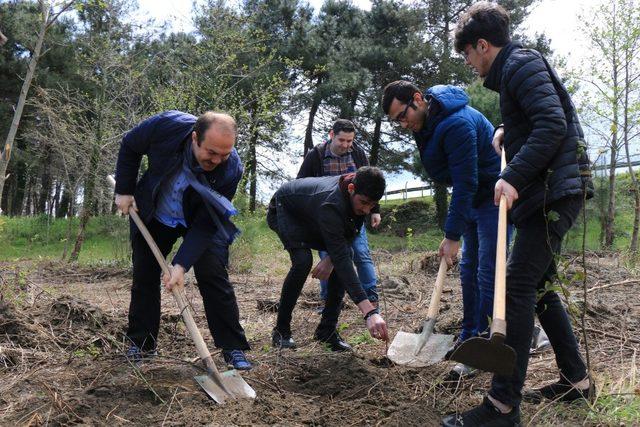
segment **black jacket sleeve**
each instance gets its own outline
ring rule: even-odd
[[[525,57],[519,58],[505,68],[505,82],[510,95],[517,101],[531,127],[531,131],[525,143],[510,161],[505,169],[500,176],[520,191],[539,176],[546,169],[558,150],[566,132],[567,126],[565,115],[561,102],[545,63],[538,53],[531,52]]]
[[[330,258],[333,264],[335,274],[337,274],[338,280],[342,283],[350,297],[356,305],[367,298],[366,294],[355,271],[351,251],[351,243],[344,237],[344,223],[342,219],[341,214],[335,206],[328,204],[323,204],[320,209],[319,216],[320,231]]]
[[[296,177],[296,179],[311,177],[320,177],[320,158],[319,153],[317,147],[315,147],[309,151],[305,157]]]

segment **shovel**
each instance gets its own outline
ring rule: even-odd
[[[172,293],[182,315],[183,320],[196,347],[199,357],[203,360],[207,373],[193,377],[212,399],[219,404],[223,404],[227,399],[244,398],[256,398],[256,392],[240,375],[235,369],[220,373],[215,364],[189,309],[183,287],[173,287]],[[167,262],[157,246],[153,238],[135,210],[130,209],[129,214],[138,228],[140,230],[161,267],[164,274],[170,274]],[[109,175],[108,180],[112,187],[115,188],[115,181],[113,176]]]
[[[409,333],[400,331],[397,334],[388,350],[387,357],[396,364],[405,365],[413,367],[421,367],[428,366],[443,360],[447,352],[452,346],[454,337],[452,335],[434,334],[433,331],[439,310],[440,300],[447,269],[447,264],[444,258],[442,258],[440,264],[435,286],[432,294],[427,317],[424,323],[420,334]]]
[[[465,341],[451,354],[450,359],[478,369],[503,375],[510,375],[515,367],[516,354],[513,348],[505,344],[506,330],[505,304],[506,290],[506,257],[507,223],[507,203],[506,196],[502,195],[499,207],[499,215],[497,245],[494,294],[493,318],[491,323],[490,338],[475,337]],[[505,149],[502,153],[501,170],[506,167]]]

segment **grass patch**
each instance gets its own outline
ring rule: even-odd
[[[352,347],[356,347],[363,344],[371,344],[375,343],[375,340],[371,336],[368,330],[366,330],[362,332],[353,336],[349,337],[347,341]]]
[[[398,199],[381,202],[383,223],[379,230],[369,230],[368,235],[371,250],[419,252],[437,250],[443,235],[436,224],[434,203],[431,195],[407,200]],[[65,250],[70,253],[73,248],[79,223],[78,218],[57,219],[41,215],[33,217],[0,217],[0,237],[5,244],[0,247],[0,259],[8,260],[31,259],[60,259]],[[245,212],[233,219],[243,233],[230,248],[230,271],[239,274],[265,274],[283,276],[288,272],[289,258],[278,237],[266,224],[264,209],[252,214]],[[90,218],[79,262],[83,264],[98,265],[105,264],[130,265],[129,220],[113,215]],[[628,249],[633,221],[633,211],[627,198],[619,197],[620,206],[617,212],[615,250],[623,251]],[[587,204],[588,223],[586,241],[588,250],[600,250],[600,228],[595,201]],[[582,216],[566,236],[565,249],[579,251],[582,245]],[[173,250],[180,245],[179,240]]]
[[[528,422],[534,425],[575,425],[579,420],[581,424],[592,425],[636,425],[640,419],[640,387],[637,381],[637,373],[636,358],[632,357],[631,364],[626,373],[615,379],[610,377],[596,376],[596,384],[598,388],[597,397],[591,405],[585,401],[579,401],[571,404],[559,403],[542,403],[538,411]]]

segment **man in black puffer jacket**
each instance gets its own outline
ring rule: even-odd
[[[444,417],[443,426],[510,426],[520,424],[519,406],[527,368],[535,311],[554,349],[561,377],[560,381],[530,393],[531,397],[566,401],[592,397],[594,389],[588,375],[566,312],[558,296],[548,285],[554,282],[556,274],[556,257],[559,253],[562,239],[577,218],[585,198],[593,194],[582,131],[571,99],[554,71],[539,53],[511,42],[509,34],[509,15],[500,5],[488,2],[474,3],[462,16],[455,31],[455,48],[485,81],[484,86],[500,93],[500,107],[504,125],[494,136],[494,148],[500,153],[502,139],[508,164],[495,185],[494,203],[498,204],[502,196],[506,197],[517,232],[507,267],[507,296],[506,300],[507,344],[517,352],[516,367],[510,376],[494,375],[491,388],[482,405],[465,412]]]
[[[286,183],[278,189],[272,198],[268,209],[267,220],[269,227],[277,233],[285,248],[289,253],[292,265],[283,283],[276,324],[272,337],[274,348],[295,348],[296,344],[292,337],[291,324],[293,310],[310,270],[313,278],[328,280],[328,294],[325,308],[315,334],[315,339],[328,344],[333,351],[347,351],[352,349],[340,336],[336,328],[345,291],[362,312],[367,328],[374,338],[387,341],[387,327],[378,310],[368,299],[353,266],[352,243],[362,228],[365,218],[378,203],[385,191],[385,180],[381,171],[374,167],[365,166],[352,173],[337,176],[301,178]],[[311,249],[327,251],[328,255],[312,270],[313,259]]]

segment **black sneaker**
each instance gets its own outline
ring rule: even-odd
[[[341,336],[340,336],[337,331],[333,333],[327,338],[322,338],[315,334],[314,339],[320,342],[324,343],[328,345],[331,351],[338,352],[345,352],[353,350],[351,346],[343,340]]]
[[[452,414],[447,416],[442,419],[442,426],[447,427],[511,427],[520,425],[520,411],[518,407],[514,407],[511,412],[504,414],[497,409],[485,395],[482,404],[472,409],[459,414]]]
[[[562,402],[571,402],[583,399],[589,402],[593,402],[595,395],[595,383],[590,379],[588,388],[584,389],[578,389],[572,386],[569,381],[562,377],[558,382],[550,384],[541,388],[523,392],[523,400],[535,404],[539,403],[544,399]]]

